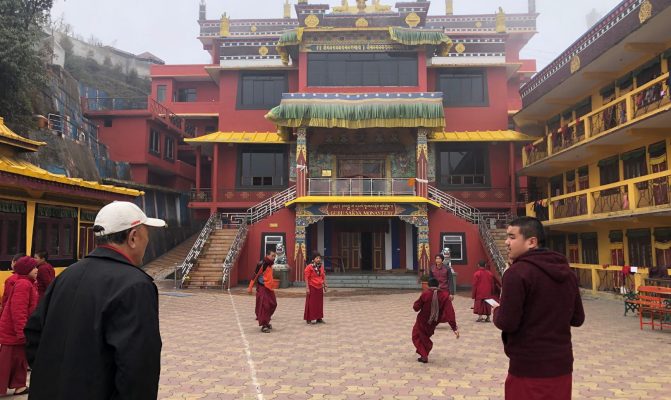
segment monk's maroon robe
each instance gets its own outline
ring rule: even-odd
[[[431,314],[431,306],[433,294],[433,289],[428,289],[422,293],[418,300],[413,304],[413,309],[418,312],[415,324],[412,331],[412,341],[416,348],[416,352],[423,358],[427,358],[433,346],[433,343],[430,338],[434,333],[438,322],[429,323],[429,319]],[[453,330],[457,329],[456,319],[453,307],[449,297],[449,292],[438,289],[440,322],[448,322]]]

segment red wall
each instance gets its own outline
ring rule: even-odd
[[[147,126],[147,116],[137,118],[112,118],[112,127],[104,127],[104,120],[96,120],[99,130],[99,140],[108,146],[109,155],[112,160],[133,163],[145,163],[148,155],[149,137],[149,130]]]
[[[486,68],[488,87],[489,106],[485,107],[451,107],[445,108],[446,127],[446,131],[465,131],[488,130],[506,130],[508,126],[508,100],[507,96],[508,90],[506,71],[504,67]],[[438,69],[430,69],[428,75],[428,91],[437,91],[436,80]]]
[[[253,274],[254,268],[259,260],[262,245],[261,241],[263,233],[285,233],[286,241],[285,247],[287,252],[287,262],[291,268],[290,275],[291,281],[295,280],[296,272],[294,262],[295,232],[295,214],[293,210],[285,208],[281,210],[269,217],[249,227],[246,243],[242,251],[237,264],[233,270],[231,282],[243,282],[247,283]],[[270,227],[270,223],[277,224],[277,227]]]
[[[440,236],[441,232],[448,232],[465,233],[466,248],[467,256],[467,265],[453,265],[454,270],[458,273],[457,284],[464,286],[470,286],[472,281],[472,277],[477,268],[477,261],[487,259],[486,255],[481,243],[479,233],[476,225],[467,222],[442,209],[431,207],[428,214],[429,222],[430,248],[432,255],[432,261],[434,255],[441,251],[442,247],[440,240]]]
[[[499,142],[496,144],[489,144],[488,148],[489,152],[489,157],[490,163],[489,167],[491,187],[494,188],[510,188],[510,177],[509,142]],[[501,199],[504,201],[509,201],[509,199]]]
[[[219,91],[220,107],[219,130],[222,131],[245,132],[276,132],[277,128],[274,124],[264,118],[269,110],[236,110],[237,99],[239,71],[222,71],[220,77]],[[297,91],[297,73],[294,71],[288,71],[288,80],[289,92],[293,92]]]
[[[205,82],[199,81],[187,81],[185,82],[181,81],[179,82],[175,82],[173,88],[173,94],[176,98],[178,89],[192,88],[196,88],[196,102],[217,102],[219,99],[219,88],[214,82],[210,81]],[[172,95],[170,99],[172,101]]]

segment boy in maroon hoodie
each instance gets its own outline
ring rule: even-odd
[[[37,283],[37,288],[40,300],[43,297],[47,289],[51,283],[55,278],[55,271],[52,265],[48,261],[48,254],[46,250],[36,252],[34,257],[37,262],[38,266],[38,274],[36,279]]]
[[[507,244],[511,265],[503,275],[501,305],[495,308],[493,315],[494,324],[501,330],[505,353],[510,358],[508,374],[505,385],[505,398],[512,400],[571,400],[573,360],[571,337],[571,327],[581,327],[585,318],[576,276],[570,268],[564,255],[541,248],[545,239],[543,227],[539,220],[531,217],[520,217],[512,222],[507,229]]]
[[[18,260],[13,267],[17,278],[14,285],[10,289],[7,302],[0,316],[0,395],[6,394],[8,388],[15,389],[14,395],[24,394],[28,392],[26,385],[28,365],[25,352],[25,345],[26,341],[24,330],[28,318],[36,308],[38,300],[38,295],[34,283],[37,273],[37,261],[26,255]]]

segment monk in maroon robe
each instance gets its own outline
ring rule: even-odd
[[[491,306],[484,300],[493,299],[497,300],[497,290],[501,285],[499,281],[486,267],[485,261],[479,261],[478,265],[479,269],[475,273],[473,277],[472,288],[472,298],[474,301],[473,313],[479,316],[476,322],[490,322]],[[482,317],[486,315],[486,319]]]
[[[545,241],[544,227],[538,219],[530,217],[521,217],[511,222],[507,230],[506,243],[512,263],[504,274],[500,305],[493,310],[494,325],[501,330],[505,354],[509,357],[508,376],[505,383],[505,400],[570,400],[572,388],[573,357],[571,333],[571,327],[578,327],[583,324],[585,317],[577,279],[564,255],[540,247]]]
[[[262,261],[256,266],[254,279],[250,280],[248,288],[248,293],[252,293],[253,286],[256,284],[257,288],[256,293],[256,303],[255,308],[256,318],[263,333],[270,333],[272,329],[272,325],[270,324],[271,318],[277,307],[277,302],[273,286],[274,282],[272,266],[274,262],[276,255],[275,251],[270,250],[266,255]]]
[[[306,288],[306,298],[304,312],[304,318],[309,325],[315,323],[319,324],[324,323],[323,317],[324,317],[323,305],[324,293],[327,289],[325,271],[321,261],[321,255],[316,252],[313,255],[313,262],[305,268],[304,273]]]
[[[433,345],[431,338],[435,331],[436,326],[444,319],[449,323],[456,337],[459,338],[459,333],[457,325],[455,313],[451,302],[449,292],[439,289],[439,281],[432,277],[429,281],[429,289],[423,292],[418,300],[414,303],[413,308],[418,314],[412,332],[412,340],[417,352],[420,356],[417,360],[418,362],[427,363],[429,354],[432,349]]]

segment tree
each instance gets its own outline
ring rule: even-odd
[[[6,118],[9,123],[18,127],[25,127],[30,123],[33,110],[31,98],[44,83],[45,79],[45,67],[44,62],[40,55],[40,44],[42,33],[41,27],[46,23],[54,0],[0,0],[0,115]]]

